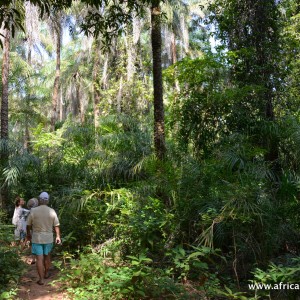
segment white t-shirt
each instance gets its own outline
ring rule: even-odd
[[[32,226],[32,243],[43,244],[53,243],[53,227],[60,226],[59,221],[56,212],[51,208],[46,205],[41,205],[31,209],[30,213],[27,220],[27,225]]]
[[[15,206],[14,214],[12,220],[12,224],[16,226],[18,225],[18,222],[20,218],[21,210],[22,212],[22,207],[20,206],[16,207]]]
[[[26,221],[30,211],[19,206],[15,208],[13,217],[12,222],[16,227],[15,228],[14,235],[15,233],[15,240],[17,240],[24,239],[26,234],[26,227],[27,223]]]

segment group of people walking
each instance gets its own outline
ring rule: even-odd
[[[52,250],[54,241],[53,230],[54,229],[56,235],[55,240],[56,245],[61,243],[59,221],[56,213],[53,208],[48,207],[49,199],[49,194],[46,192],[42,192],[39,197],[30,199],[27,203],[27,209],[23,208],[25,202],[23,198],[18,197],[16,198],[15,209],[12,222],[15,226],[15,239],[22,249],[24,249],[28,241],[31,245],[31,250],[33,257],[31,262],[33,265],[36,261],[37,271],[40,279],[36,282],[40,285],[44,285],[44,280],[50,277],[49,269],[51,264],[51,258],[50,254]]]

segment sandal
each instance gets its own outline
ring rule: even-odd
[[[43,283],[40,279],[39,281],[38,279],[37,284],[42,285],[44,285],[44,281]]]
[[[44,279],[46,279],[50,278],[51,274],[52,273],[48,273],[48,274],[44,276]]]

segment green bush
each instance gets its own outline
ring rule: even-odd
[[[141,249],[148,248],[155,252],[159,252],[163,248],[173,226],[173,215],[171,211],[166,210],[162,201],[135,189],[124,188],[111,190],[108,186],[107,191],[85,191],[65,197],[66,204],[61,209],[61,226],[65,236],[69,236],[68,240],[64,241],[64,245],[68,247],[68,251],[80,249],[88,244],[95,245],[102,243],[109,239],[114,238],[123,243],[123,251],[124,255],[131,254],[138,254]]]
[[[21,273],[23,269],[23,264],[20,258],[16,247],[11,246],[13,239],[13,226],[4,224],[2,220],[3,215],[0,210],[0,271],[1,269],[0,276],[0,299],[8,299],[13,293],[12,289],[13,285],[17,283]]]
[[[256,290],[256,294],[263,299],[263,297],[268,297],[272,299],[276,297],[283,299],[296,299],[295,297],[299,294],[300,284],[299,285],[300,271],[300,257],[292,257],[294,258],[289,257],[280,263],[270,263],[268,267],[265,271],[259,268],[256,268],[253,273],[254,277],[251,281],[250,279],[251,284],[262,285],[270,285],[274,288],[267,290],[261,289]],[[288,288],[280,287],[280,284],[285,284],[285,286],[289,285],[294,284],[294,288]]]
[[[62,276],[60,280],[66,287],[68,292],[72,295],[72,299],[104,299],[108,299],[112,300],[119,299],[175,299],[175,294],[184,295],[184,290],[175,284],[161,269],[151,266],[152,260],[146,257],[145,253],[142,253],[137,256],[127,256],[127,260],[123,260],[104,257],[98,252],[90,251],[87,253],[81,253],[79,260],[71,259],[68,269],[62,263],[60,266]]]

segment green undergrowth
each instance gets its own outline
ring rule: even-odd
[[[152,260],[141,254],[137,257],[129,256],[127,261],[122,261],[117,259],[105,258],[94,252],[86,254],[81,254],[79,260],[72,259],[69,266],[56,264],[61,269],[61,281],[65,286],[72,299],[157,299],[162,296],[166,299],[174,299],[174,295],[178,293],[184,294],[184,290],[171,279],[165,273],[162,269],[150,266]]]
[[[24,265],[19,256],[18,247],[12,246],[13,240],[13,226],[5,224],[4,220],[5,216],[0,210],[0,299],[13,299],[17,286],[18,280],[24,269]]]
[[[298,289],[279,288],[279,284],[298,284],[299,274],[299,257],[290,258],[285,261],[270,263],[266,269],[255,268],[252,274],[252,279],[241,280],[239,285],[223,271],[214,267],[218,261],[221,266],[221,260],[226,262],[224,257],[220,255],[219,251],[204,247],[185,249],[180,245],[166,251],[164,259],[160,261],[150,258],[151,254],[147,249],[135,256],[131,255],[123,257],[120,248],[122,241],[111,240],[95,248],[87,247],[81,253],[73,254],[65,251],[58,254],[55,266],[60,269],[60,276],[59,281],[72,299],[89,299],[93,300],[100,299],[187,299],[207,299],[211,300],[232,299],[246,300],[265,299],[297,299]],[[250,284],[263,285],[272,285],[274,289],[249,289]]]
[[[210,249],[206,248],[201,248],[190,251],[186,251],[180,246],[168,251],[164,261],[156,261],[148,256],[147,249],[136,256],[128,255],[124,259],[116,247],[118,242],[112,242],[109,246],[105,246],[97,250],[88,248],[76,258],[68,253],[63,253],[61,261],[54,264],[60,269],[61,273],[60,281],[73,299],[189,299],[197,299],[218,293],[220,283],[216,275],[212,273],[206,262],[209,256],[214,255]]]

